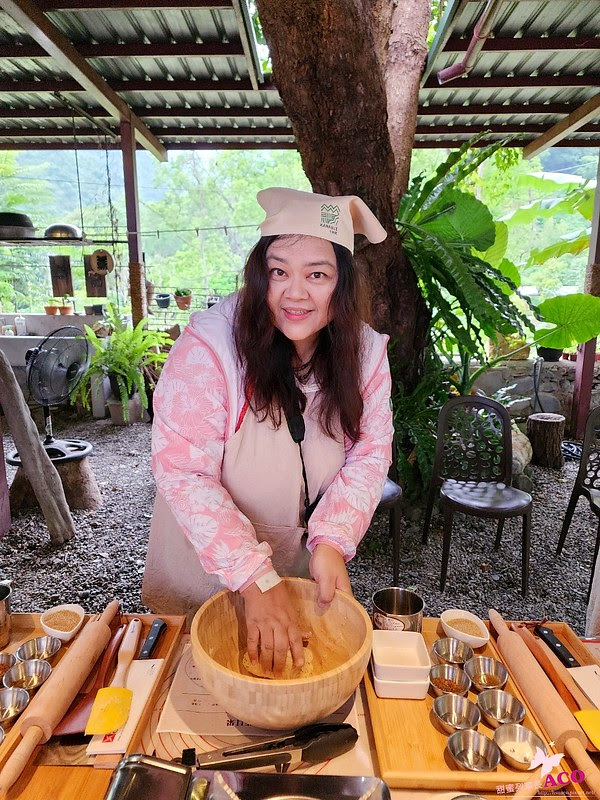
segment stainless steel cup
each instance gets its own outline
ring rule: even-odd
[[[11,624],[10,599],[12,592],[11,587],[9,582],[0,582],[0,649],[6,646],[10,642]]]
[[[373,605],[373,624],[376,629],[403,630],[420,632],[422,628],[424,601],[420,596],[409,590],[398,587],[388,587],[374,592],[372,599]]]

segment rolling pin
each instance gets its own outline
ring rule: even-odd
[[[5,798],[8,791],[22,773],[37,745],[46,742],[52,735],[53,731],[67,711],[111,637],[110,624],[119,607],[119,600],[113,600],[106,608],[98,620],[89,621],[21,716],[20,723],[21,740],[7,760],[0,773],[0,798]]]
[[[504,620],[497,611],[489,609],[489,618],[498,635],[497,642],[500,651],[527,701],[531,706],[546,732],[554,742],[557,750],[566,753],[580,770],[585,773],[585,781],[589,788],[600,797],[600,771],[588,755],[585,749],[587,742],[586,736],[518,633],[510,631]]]

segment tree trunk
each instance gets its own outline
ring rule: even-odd
[[[5,465],[2,435],[2,418],[0,414],[0,538],[11,528],[11,515],[9,497],[9,492],[7,483]]]
[[[529,416],[527,420],[527,435],[531,443],[533,454],[532,460],[534,464],[558,469],[564,465],[564,459],[561,448],[565,426],[565,417],[559,414],[547,413],[537,413]]]
[[[8,427],[20,456],[23,467],[32,485],[48,526],[51,542],[55,544],[61,544],[75,536],[75,529],[59,475],[42,445],[36,427],[10,364],[0,349],[0,403],[7,421]]]
[[[301,3],[282,3],[277,0],[257,0],[257,6],[272,58],[275,80],[292,126],[305,171],[314,191],[332,195],[357,194],[370,206],[389,234],[384,244],[367,244],[357,249],[357,261],[366,276],[371,296],[372,324],[392,337],[399,380],[409,389],[418,381],[429,316],[414,274],[405,261],[394,221],[400,195],[406,189],[417,110],[419,81],[426,55],[425,39],[430,10],[430,0],[305,0]]]

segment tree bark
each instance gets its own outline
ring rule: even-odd
[[[0,349],[0,403],[24,469],[32,485],[48,526],[50,538],[53,544],[61,544],[75,536],[75,529],[60,478],[40,441],[39,435],[11,366]]]
[[[385,242],[378,245],[365,244],[357,249],[357,260],[366,277],[371,298],[372,325],[391,336],[400,383],[410,390],[418,380],[428,324],[428,313],[415,276],[404,258],[394,220],[399,198],[406,187],[416,120],[419,82],[426,54],[425,40],[430,8],[430,0],[305,0],[301,3],[282,3],[277,0],[257,0],[257,6],[272,58],[274,78],[289,117],[306,174],[314,191],[332,195],[357,194],[369,205],[389,234]]]
[[[533,452],[532,463],[539,465],[557,469],[563,467],[564,459],[561,446],[565,428],[565,418],[562,414],[542,413],[537,413],[529,416],[527,420],[527,435],[530,440]]]
[[[2,435],[2,418],[0,414],[0,538],[11,528],[11,515],[9,497],[9,492],[7,483],[5,465]]]
[[[54,465],[59,475],[64,491],[66,501],[70,509],[96,510],[102,507],[102,497],[94,474],[91,468],[88,457],[82,459]],[[15,511],[22,508],[30,508],[38,506],[37,498],[30,481],[24,470],[21,466],[17,471],[10,488],[10,498],[12,507]]]

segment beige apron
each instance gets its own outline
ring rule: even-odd
[[[253,524],[259,542],[266,541],[273,550],[272,560],[275,569],[282,575],[308,576],[309,554],[305,546],[306,529],[302,522],[304,511],[304,486],[298,445],[292,441],[285,419],[279,429],[274,428],[269,418],[260,423],[249,409],[238,430],[225,444],[221,481],[238,508]],[[218,578],[205,572],[192,545],[179,526],[162,496],[157,492],[151,526],[142,591],[143,602],[155,613],[172,614],[191,614],[208,598],[223,587]],[[316,384],[303,388],[308,399],[304,415],[306,432],[302,448],[306,469],[311,502],[329,486],[345,462],[345,453],[341,433],[335,440],[325,435],[318,424],[315,406]]]

